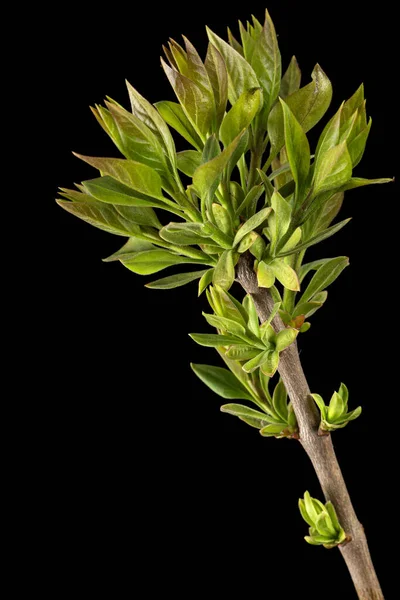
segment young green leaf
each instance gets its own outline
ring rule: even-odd
[[[266,10],[265,22],[254,48],[250,62],[263,89],[264,97],[264,111],[267,117],[270,110],[278,96],[281,82],[281,58],[276,34],[274,26],[268,11]]]
[[[219,329],[225,330],[234,335],[241,337],[245,335],[246,333],[245,327],[231,319],[215,315],[209,314],[203,312],[202,314],[210,325]]]
[[[251,231],[261,226],[262,224],[267,218],[271,211],[271,207],[268,207],[261,210],[250,218],[241,226],[236,235],[233,242],[233,246],[238,245],[241,240]]]
[[[280,88],[280,97],[284,99],[298,90],[300,86],[301,80],[301,71],[298,64],[297,60],[295,56],[293,56],[285,73],[282,78]]]
[[[327,413],[327,408],[322,397],[318,394],[311,394],[312,397],[320,410],[322,419],[326,419]]]
[[[278,367],[279,361],[279,352],[272,350],[267,352],[266,360],[262,363],[261,368],[262,372],[270,377],[274,375]]]
[[[212,197],[218,185],[223,172],[239,145],[243,137],[245,132],[241,132],[230,145],[215,158],[198,167],[193,176],[193,182],[202,199],[206,198],[207,196]]]
[[[205,136],[211,131],[215,110],[213,98],[207,90],[175,69],[167,65],[163,59],[161,59],[162,66],[173,89],[186,115],[193,126],[201,135]]]
[[[213,202],[212,207],[212,211],[215,223],[220,230],[226,235],[231,236],[233,228],[232,221],[229,213],[227,209],[221,205]]]
[[[238,346],[233,346],[226,352],[226,356],[232,360],[241,361],[248,360],[253,358],[259,354],[260,350],[252,347],[243,345],[244,346],[236,345]]]
[[[269,264],[263,261],[260,261],[257,267],[257,278],[258,286],[264,288],[270,288],[274,285],[275,279],[275,275]]]
[[[279,353],[284,350],[294,342],[298,334],[298,329],[289,328],[288,329],[284,329],[279,332],[276,337],[276,349]]]
[[[253,88],[244,92],[223,119],[220,130],[219,135],[225,147],[227,147],[244,129],[248,128],[258,112],[262,103],[262,93],[260,87],[256,88]]]
[[[323,264],[314,275],[306,289],[303,293],[298,303],[301,304],[308,301],[319,292],[326,289],[340,274],[349,264],[349,261],[347,257],[336,257],[338,258],[333,258]]]
[[[171,266],[178,264],[204,264],[204,261],[177,255],[166,250],[156,250],[140,252],[133,258],[129,260],[121,260],[122,264],[134,273],[145,275],[152,274]]]
[[[304,193],[310,166],[310,147],[306,136],[302,127],[287,104],[281,99],[284,121],[284,130],[286,149],[293,177],[296,184],[296,198],[301,200]]]
[[[130,219],[128,220],[119,213],[114,206],[95,201],[90,203],[82,202],[73,202],[61,200],[57,200],[58,205],[68,212],[76,216],[90,224],[100,229],[116,235],[127,236],[132,236],[139,232],[139,227],[135,222]]]
[[[180,104],[168,101],[159,101],[155,105],[160,114],[167,124],[174,128],[181,136],[199,151],[203,148],[203,143],[200,137],[187,117]]]
[[[243,342],[232,336],[229,336],[217,334],[189,334],[190,337],[197,343],[202,346],[209,347],[216,347],[229,346],[233,344],[239,344]]]
[[[250,418],[259,421],[259,428],[263,427],[268,420],[268,416],[261,412],[245,406],[237,404],[228,404],[221,406],[220,410],[225,413],[233,415],[233,416]]]
[[[170,276],[148,283],[145,287],[153,289],[170,289],[182,286],[187,284],[203,276],[207,271],[203,270],[201,271],[192,272],[186,273],[181,273]]]
[[[225,290],[229,290],[233,283],[235,278],[235,271],[232,252],[231,250],[225,250],[221,255],[216,266],[215,265],[213,276],[213,281],[214,285],[218,285]]]
[[[207,54],[205,62],[205,67],[213,90],[216,110],[216,130],[218,130],[224,115],[227,103],[228,91],[228,76],[224,60],[221,54],[214,45],[210,43],[208,46]]]
[[[235,212],[236,216],[240,216],[244,212],[247,207],[251,207],[255,205],[261,196],[264,190],[264,184],[258,184],[251,189],[244,198],[242,202],[238,206]]]
[[[258,368],[263,365],[263,364],[268,358],[268,356],[270,352],[269,350],[266,350],[262,351],[253,358],[248,361],[243,365],[243,369],[246,373],[250,373],[254,371]]]
[[[132,113],[136,115],[159,139],[162,144],[165,148],[172,165],[175,165],[176,158],[175,145],[171,134],[166,123],[154,106],[153,106],[142,96],[138,92],[129,82],[126,82],[132,109]]]
[[[364,186],[378,184],[390,183],[395,180],[392,178],[369,179],[359,178],[351,178],[348,182],[341,187],[340,191],[342,192]]]
[[[264,437],[270,437],[275,436],[280,434],[285,427],[285,423],[281,423],[283,424],[271,424],[264,427],[260,430],[260,434]]]
[[[205,289],[211,284],[213,276],[214,269],[208,269],[201,278],[199,282],[198,291],[198,296],[200,296]]]
[[[154,198],[165,200],[162,194],[161,187],[161,179],[158,173],[150,167],[141,163],[130,160],[111,158],[88,157],[74,153],[74,155],[86,162],[106,175],[113,177],[125,185],[141,193]]]
[[[207,32],[209,40],[217,49],[223,57],[226,67],[228,75],[228,97],[231,104],[234,105],[240,95],[245,91],[249,89],[259,87],[259,83],[254,71],[248,62],[233,48],[226,42],[207,28]]]
[[[202,163],[202,154],[195,150],[186,150],[181,152],[177,153],[176,157],[177,165],[178,169],[186,175],[192,178],[195,171]]]
[[[252,333],[258,337],[260,337],[259,322],[258,314],[255,306],[254,301],[251,295],[247,294],[243,300],[243,306],[245,310],[248,315],[248,320],[247,325],[249,329]]]
[[[352,163],[350,155],[347,149],[346,141],[327,151],[322,155],[320,161],[317,163],[314,175],[314,196],[327,191],[340,189],[351,177],[352,171]]]
[[[90,180],[86,180],[82,184],[85,190],[95,199],[105,203],[124,206],[149,207],[154,207],[167,208],[163,201],[155,199],[140,193],[121,183],[114,178],[109,176],[105,176]]]
[[[272,398],[272,404],[274,409],[277,414],[282,420],[284,422],[286,422],[288,418],[287,395],[286,389],[282,380],[281,379],[275,387],[274,392]]]
[[[204,232],[204,226],[200,223],[178,223],[172,222],[162,228],[159,233],[161,238],[172,244],[181,245],[199,244],[206,243],[210,240]]]
[[[293,268],[281,259],[275,259],[268,264],[274,275],[283,286],[290,290],[295,291],[300,291],[300,284],[296,273]]]
[[[271,252],[273,252],[281,238],[284,236],[288,229],[291,221],[291,206],[276,190],[271,197],[271,205],[274,212],[274,217],[273,221],[270,225],[271,235],[272,233],[271,248]]]
[[[156,249],[154,245],[147,241],[134,237],[130,237],[124,245],[117,251],[103,260],[103,262],[110,262],[120,260],[128,260],[133,257],[139,252]]]
[[[343,383],[341,383],[339,390],[339,394],[342,398],[345,405],[347,408],[349,394],[347,386]]]
[[[278,258],[285,257],[290,255],[301,251],[326,239],[327,239],[336,233],[341,229],[348,223],[350,222],[351,218],[349,218],[319,233],[305,242],[300,244],[293,249],[283,252],[283,251],[278,254]]]
[[[333,422],[340,419],[343,414],[345,409],[345,405],[341,396],[336,392],[334,392],[328,407],[327,415],[328,421]]]
[[[252,397],[245,388],[231,372],[224,368],[207,365],[195,364],[191,363],[191,367],[197,376],[212,390],[219,395],[226,399],[242,399],[253,400]]]

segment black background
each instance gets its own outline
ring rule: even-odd
[[[202,384],[190,370],[189,362],[220,364],[214,350],[198,347],[186,334],[209,330],[200,312],[207,308],[205,298],[197,299],[196,284],[170,291],[148,290],[142,286],[153,277],[138,277],[117,264],[100,261],[124,242],[65,214],[54,202],[57,186],[66,187],[95,175],[91,168],[70,155],[72,150],[88,155],[117,156],[116,151],[87,108],[109,95],[128,107],[125,77],[150,101],[175,98],[158,63],[162,43],[183,33],[204,53],[206,46],[205,23],[220,35],[253,12],[262,21],[264,3],[254,0],[239,9],[224,3],[189,3],[183,10],[173,3],[110,4],[103,8],[82,4],[50,16],[52,27],[36,39],[44,83],[54,104],[42,137],[52,169],[43,203],[48,251],[43,257],[46,313],[40,324],[48,339],[45,369],[50,374],[41,404],[37,490],[48,485],[44,503],[46,534],[54,555],[51,561],[55,598],[61,590],[103,593],[108,597],[207,596],[254,598],[355,598],[355,594],[339,552],[310,547],[302,540],[307,528],[297,512],[297,501],[306,489],[321,498],[320,488],[307,458],[296,441],[262,439],[255,430],[218,410],[223,401]],[[397,263],[388,243],[395,234],[393,215],[395,185],[362,188],[348,193],[341,217],[355,217],[337,236],[309,251],[309,257],[349,255],[350,266],[330,289],[326,306],[312,318],[312,329],[300,339],[301,356],[311,389],[328,399],[343,380],[349,387],[351,407],[364,406],[362,417],[334,436],[334,442],[358,515],[366,530],[377,569],[387,593],[393,575],[389,545],[398,530],[391,513],[394,491],[388,473],[396,435],[393,389],[397,363],[389,345],[397,327],[396,307],[388,302],[398,278]],[[269,1],[269,9],[278,32],[284,67],[295,53],[303,73],[303,84],[308,83],[313,65],[318,61],[333,82],[334,95],[329,117],[363,80],[373,125],[366,153],[355,175],[373,178],[394,176],[392,109],[396,93],[390,88],[394,52],[388,3],[380,2],[371,14],[361,2],[334,3]]]

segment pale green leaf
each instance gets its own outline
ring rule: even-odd
[[[251,231],[261,226],[262,224],[267,218],[271,211],[271,207],[266,207],[254,215],[243,224],[238,231],[235,237],[233,242],[233,246],[238,245],[241,240]]]
[[[329,260],[322,265],[314,275],[306,289],[303,293],[298,303],[301,304],[308,301],[319,292],[326,289],[340,274],[348,265],[349,261],[347,257],[337,257]]]
[[[225,290],[229,290],[233,283],[235,278],[235,267],[234,269],[232,250],[225,250],[221,255],[214,269],[213,278],[213,283],[218,285]]]
[[[223,119],[220,129],[219,136],[226,148],[244,129],[248,128],[258,112],[262,103],[262,93],[260,88],[252,88],[242,93],[237,101]]]
[[[298,334],[298,330],[293,328],[284,329],[279,331],[276,337],[276,349],[279,353],[284,350],[294,342]]]
[[[285,73],[282,78],[280,87],[280,91],[279,95],[284,99],[298,90],[300,86],[301,80],[301,71],[298,64],[297,60],[295,56],[293,56]]]
[[[216,393],[226,399],[243,399],[252,400],[252,398],[245,388],[231,372],[224,368],[207,365],[193,364],[192,362],[191,367],[197,376],[211,389]]]
[[[165,250],[158,250],[140,252],[133,258],[129,260],[121,260],[122,264],[130,270],[137,274],[146,275],[155,273],[168,267],[178,264],[204,264],[204,261],[177,255]]]
[[[186,175],[192,178],[195,171],[202,163],[202,154],[195,150],[185,150],[177,153],[176,157],[178,169]]]
[[[148,283],[145,287],[153,289],[170,289],[182,286],[202,277],[207,271],[203,270],[201,271],[192,272],[186,273],[181,273],[170,276]]]
[[[297,274],[293,268],[284,261],[280,259],[275,259],[268,264],[273,273],[283,286],[290,290],[295,291],[300,291],[300,285]]]
[[[314,174],[314,181],[313,185],[314,191],[314,196],[332,190],[337,190],[343,186],[351,178],[352,170],[352,164],[350,155],[347,148],[346,141],[340,144],[331,148],[322,155],[316,166]]]
[[[161,101],[155,104],[155,105],[160,114],[166,122],[172,127],[187,141],[199,151],[203,148],[203,143],[200,137],[187,117],[180,104],[168,101]]]
[[[301,125],[297,120],[293,113],[285,102],[281,99],[284,121],[284,130],[286,150],[292,173],[296,186],[297,199],[301,199],[305,189],[308,174],[310,166],[310,148],[307,138]]]

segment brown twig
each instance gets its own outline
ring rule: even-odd
[[[326,499],[333,503],[340,522],[351,542],[340,545],[340,550],[349,570],[359,598],[363,600],[383,600],[384,598],[370,555],[364,530],[357,518],[339,465],[334,450],[331,437],[318,435],[320,418],[302,368],[296,342],[281,353],[279,367],[279,373],[284,383],[294,408],[300,431],[300,442],[311,460]],[[252,267],[254,260],[249,253],[241,257],[237,267],[237,279],[247,293],[252,294],[261,322],[265,321],[271,313],[274,302],[268,290],[257,286],[257,279]],[[271,322],[277,332],[285,327],[278,313]]]

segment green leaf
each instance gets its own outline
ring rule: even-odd
[[[347,257],[336,257],[338,258],[333,258],[323,264],[314,275],[306,289],[303,293],[299,301],[299,304],[306,302],[316,294],[325,289],[333,282],[348,265],[349,261]]]
[[[371,179],[357,178],[351,178],[348,182],[341,187],[340,191],[344,192],[345,191],[369,185],[376,184],[392,183],[395,180],[392,178]]]
[[[217,347],[228,346],[233,344],[237,344],[240,342],[234,337],[230,336],[226,336],[218,334],[189,334],[190,337],[197,343],[202,346],[209,347]]]
[[[231,104],[233,105],[244,91],[260,86],[255,73],[249,63],[234,49],[226,42],[207,28],[207,32],[209,40],[217,49],[223,57],[226,67],[228,75],[228,97]]]
[[[322,306],[325,301],[327,296],[327,292],[326,292],[321,302],[314,299],[307,302],[297,304],[295,309],[292,314],[292,318],[296,318],[297,316],[304,315],[305,319],[311,316]]]
[[[268,358],[268,356],[270,352],[269,350],[266,350],[262,351],[253,358],[248,361],[243,365],[243,369],[246,373],[250,373],[254,371],[262,365]]]
[[[296,273],[293,268],[281,259],[275,259],[267,265],[269,266],[275,276],[280,282],[286,288],[293,291],[300,291],[300,284]]]
[[[223,119],[219,134],[219,136],[226,148],[242,131],[244,129],[248,128],[258,112],[262,103],[262,94],[261,89],[258,87],[243,92],[237,101]]]
[[[277,414],[282,420],[283,422],[287,422],[288,416],[287,398],[287,394],[286,389],[282,380],[281,379],[275,387],[272,399],[272,404],[274,409]]]
[[[124,245],[117,251],[108,257],[103,260],[103,262],[110,262],[120,260],[127,260],[134,257],[136,253],[148,250],[154,250],[155,246],[151,243],[135,237],[130,237]]]
[[[264,423],[268,422],[268,416],[261,412],[245,406],[237,404],[229,404],[221,406],[220,410],[225,413],[233,415],[233,416],[250,418],[258,420],[260,429]]]
[[[241,203],[238,207],[235,212],[236,216],[240,216],[248,206],[252,206],[256,204],[258,200],[261,196],[264,190],[264,184],[258,184],[252,188],[247,194]]]
[[[229,290],[233,283],[235,278],[235,267],[234,269],[232,250],[225,250],[221,255],[216,266],[215,265],[213,276],[213,283],[218,285],[225,290]]]
[[[329,422],[333,422],[340,419],[340,418],[344,413],[346,407],[341,396],[335,391],[329,404],[327,414],[327,418]]]
[[[216,110],[216,130],[218,130],[224,115],[227,103],[228,87],[228,76],[224,60],[221,54],[214,45],[210,43],[208,47],[205,65],[213,91]]]
[[[237,335],[240,337],[244,336],[246,332],[245,327],[238,323],[230,319],[223,317],[205,313],[203,312],[202,314],[210,325],[219,329],[225,330],[232,334]]]
[[[159,233],[162,239],[173,244],[180,245],[200,244],[205,243],[210,239],[205,235],[203,223],[178,223],[172,222],[162,228]]]
[[[265,22],[254,48],[250,62],[263,89],[264,95],[264,111],[267,116],[278,96],[281,82],[281,58],[276,33],[273,23],[267,10],[266,11]]]
[[[200,296],[205,289],[211,284],[213,276],[214,269],[208,269],[201,278],[199,282],[198,291],[198,296]]]
[[[85,181],[82,184],[85,190],[96,199],[102,202],[116,205],[142,207],[151,207],[168,208],[161,200],[152,199],[151,197],[144,195],[121,183],[112,177],[105,176]]]
[[[295,56],[293,56],[285,73],[281,80],[280,93],[279,92],[280,97],[284,99],[298,90],[300,86],[301,80],[301,71],[298,64],[297,60]]]
[[[248,293],[243,300],[243,306],[248,316],[248,320],[247,325],[249,329],[252,333],[258,337],[260,337],[259,320],[256,308],[252,296]]]
[[[192,178],[195,171],[202,163],[202,154],[195,150],[184,150],[186,151],[178,152],[176,156],[178,169],[186,175]]]
[[[320,410],[322,419],[326,419],[327,409],[327,408],[321,395],[317,394],[311,394],[312,397]]]
[[[291,220],[291,205],[275,190],[271,199],[271,205],[274,212],[274,216],[273,220],[269,219],[269,225],[272,236],[271,243],[271,252],[273,252],[278,243],[288,230]]]
[[[232,373],[226,369],[220,367],[216,367],[208,365],[195,364],[191,363],[191,367],[197,376],[211,389],[216,393],[226,399],[243,399],[252,400],[251,396]]]
[[[312,521],[312,527],[315,527],[315,525],[318,515],[311,497],[308,491],[306,491],[304,495],[304,500],[305,508],[310,520]]]
[[[116,235],[127,236],[132,236],[139,232],[139,226],[131,219],[127,219],[120,214],[114,206],[95,201],[90,203],[82,202],[72,202],[61,200],[56,201],[62,208],[85,221],[91,225],[108,232]]]
[[[281,250],[279,254],[281,255],[283,253],[289,252],[293,249],[296,248],[301,240],[302,236],[302,231],[301,227],[297,227],[286,243],[284,245]]]
[[[330,82],[326,75],[317,63],[311,75],[313,81],[287,97],[285,101],[304,131],[306,133],[315,126],[324,115],[330,104],[332,96],[332,87]],[[284,134],[283,112],[280,103],[277,103],[271,111],[268,121],[268,131],[272,148],[271,151],[272,156],[276,156],[285,143]]]
[[[285,102],[281,99],[284,121],[284,130],[286,150],[292,173],[296,186],[297,199],[302,199],[305,188],[310,165],[310,147],[306,136],[302,127],[295,117],[293,113]]]
[[[331,149],[339,144],[340,129],[343,104],[342,105],[332,119],[328,123],[324,129],[319,139],[315,153],[315,158],[314,163],[316,168],[324,154]]]
[[[336,224],[321,232],[307,241],[297,246],[293,249],[285,252],[280,252],[278,255],[279,258],[291,255],[291,254],[299,252],[326,239],[327,239],[336,233],[346,225],[351,219],[350,218]]]
[[[298,334],[298,330],[293,328],[284,329],[279,331],[276,337],[276,349],[279,353],[284,350],[294,342]]]
[[[265,251],[266,245],[265,241],[263,239],[260,235],[256,234],[256,238],[254,242],[250,247],[249,250],[252,255],[259,261],[261,261]],[[239,247],[240,249],[240,244]]]
[[[332,524],[328,513],[325,511],[318,515],[316,522],[316,528],[319,533],[332,539],[334,539],[336,532]]]
[[[280,434],[285,427],[284,423],[280,424],[271,424],[264,427],[260,430],[260,434],[264,437],[270,437],[275,436]]]
[[[145,164],[161,173],[168,173],[167,163],[167,159],[160,142],[156,135],[135,115],[130,113],[121,107],[112,103],[106,102],[108,108],[118,128],[124,149],[124,153],[128,158],[139,162]]]
[[[208,197],[212,197],[218,185],[223,172],[239,145],[243,137],[245,132],[240,133],[232,143],[216,157],[202,165],[195,171],[193,178],[193,182],[202,199]]]
[[[227,352],[226,355],[230,359],[239,361],[248,360],[255,357],[259,354],[259,350],[249,346],[241,345],[231,347]]]
[[[217,137],[215,134],[211,134],[206,140],[202,154],[202,159],[201,164],[207,163],[214,158],[221,154],[221,150],[219,142]]]
[[[224,233],[229,236],[231,236],[233,227],[231,218],[226,208],[216,203],[212,203],[212,211],[215,222],[218,228]]]
[[[352,171],[352,164],[350,155],[347,149],[346,141],[327,151],[322,155],[320,161],[317,163],[314,175],[314,196],[323,192],[340,189],[351,177]]]
[[[355,419],[360,415],[362,411],[362,407],[360,406],[358,407],[352,411],[351,411],[345,415],[346,421],[347,422]]]
[[[368,125],[349,143],[348,148],[349,153],[352,161],[353,168],[357,166],[361,160],[363,156],[372,123],[372,119],[370,119]]]
[[[167,101],[162,101],[155,104],[160,114],[166,122],[172,127],[187,141],[199,151],[203,148],[203,144],[198,134],[190,122],[182,108],[178,103]]]
[[[209,131],[211,131],[215,108],[213,98],[205,88],[199,85],[173,68],[169,67],[162,58],[161,60],[162,66],[173,89],[186,115],[193,126],[201,135],[206,136]]]
[[[265,328],[272,323],[273,320],[280,308],[282,303],[281,301],[277,301],[279,302],[275,302],[268,318],[263,322],[262,327]],[[272,294],[272,289],[271,291],[271,296]]]
[[[186,273],[181,273],[170,276],[148,283],[145,287],[153,289],[170,289],[182,286],[193,281],[202,277],[208,270],[203,270],[199,271]]]
[[[342,206],[344,198],[344,192],[338,192],[333,195],[327,200],[323,204],[321,211],[315,226],[315,231],[317,232],[322,231],[329,227],[331,223],[336,217],[340,210]]]
[[[327,501],[325,505],[325,508],[331,520],[333,526],[336,532],[341,532],[342,528],[338,520],[336,512],[334,507],[331,501]]]
[[[73,153],[74,155],[86,162],[106,175],[113,177],[125,185],[141,193],[154,198],[165,200],[162,194],[161,187],[161,179],[158,173],[149,166],[130,160],[110,158],[89,157]]]
[[[204,260],[196,259],[180,256],[166,250],[156,250],[140,252],[133,258],[129,260],[121,260],[122,264],[130,270],[137,274],[146,275],[155,273],[168,267],[178,264],[204,264]]]
[[[247,251],[259,237],[259,236],[256,232],[252,231],[253,232],[248,233],[241,241],[237,249],[238,253],[243,253]]]
[[[270,377],[272,377],[276,371],[278,367],[279,361],[279,351],[268,351],[267,357],[265,361],[261,366],[262,372]]]
[[[176,160],[175,145],[168,127],[154,106],[153,106],[142,96],[138,93],[136,89],[127,82],[126,82],[132,109],[132,113],[136,115],[159,139],[163,146],[164,146],[172,164],[175,165]]]
[[[347,407],[349,394],[347,386],[343,383],[341,383],[339,390],[339,394],[342,398],[346,407]]]
[[[301,515],[304,520],[309,526],[313,527],[314,525],[313,521],[311,520],[308,514],[306,509],[304,500],[303,499],[299,499],[299,508]]]
[[[263,261],[260,261],[257,267],[257,278],[258,286],[264,288],[269,288],[274,285],[275,279],[275,275],[269,264],[268,264]]]
[[[233,242],[233,246],[238,245],[241,240],[251,231],[259,227],[267,218],[271,211],[271,206],[263,209],[254,215],[243,224],[238,231],[235,237]]]

